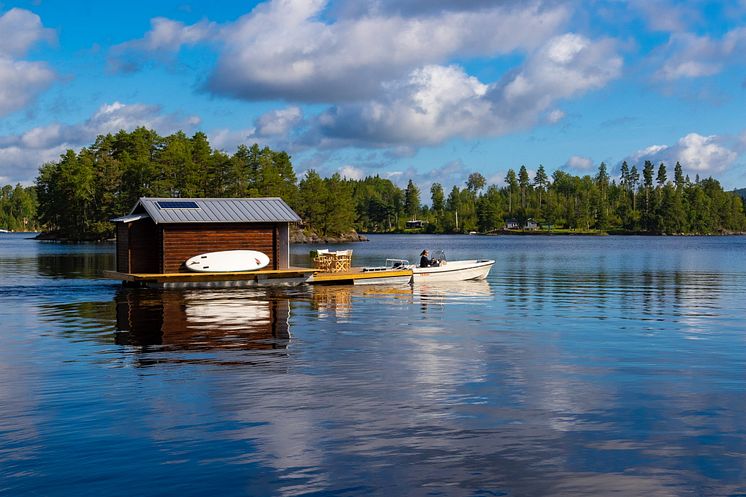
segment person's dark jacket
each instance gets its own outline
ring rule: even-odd
[[[430,259],[426,256],[423,255],[421,258],[420,263],[420,267],[428,267],[432,264],[431,263]]]

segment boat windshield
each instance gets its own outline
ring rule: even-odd
[[[439,251],[435,251],[433,256],[432,259],[440,262],[444,261],[448,261],[447,260],[446,256],[443,250],[437,250]]]

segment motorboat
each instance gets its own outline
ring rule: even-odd
[[[413,266],[413,280],[415,283],[428,282],[445,282],[475,280],[485,280],[495,262],[494,260],[481,259],[471,260],[442,261],[440,265],[425,267]]]
[[[436,282],[446,282],[476,280],[485,280],[496,260],[482,259],[448,261],[442,251],[439,251],[433,259],[433,265],[426,267],[422,267],[410,264],[408,260],[402,259],[386,259],[386,266],[393,269],[400,268],[410,268],[413,272],[413,283]]]

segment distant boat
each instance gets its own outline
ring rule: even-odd
[[[10,233],[10,231],[5,229],[0,228],[0,233]]]
[[[253,271],[261,269],[267,266],[270,261],[268,256],[262,252],[250,250],[232,250],[230,251],[223,251],[200,254],[189,259],[185,262],[187,269],[198,272],[236,272]]]

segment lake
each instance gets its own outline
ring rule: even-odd
[[[444,249],[449,258],[493,258],[497,261],[487,281],[412,287],[306,287],[263,289],[156,291],[125,289],[99,275],[114,264],[112,245],[68,245],[38,242],[19,234],[1,234],[0,251],[0,494],[57,496],[258,495],[563,495],[746,496],[746,237],[371,236],[371,242],[351,245],[354,265],[380,265],[387,256],[416,260],[421,249]],[[292,264],[307,265],[310,246],[293,246]]]

